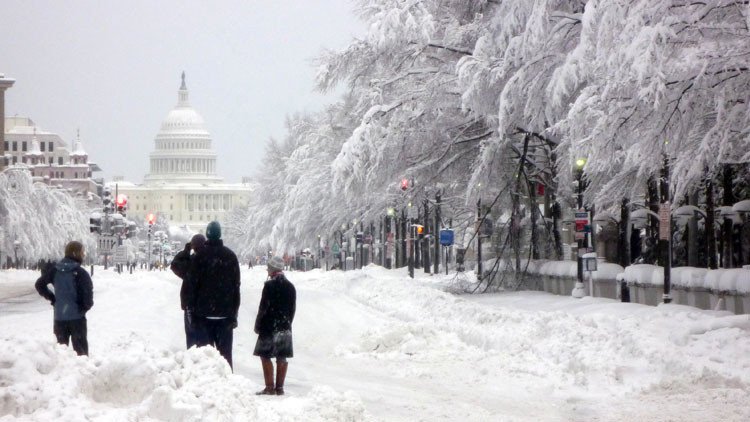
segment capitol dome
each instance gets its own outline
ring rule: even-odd
[[[212,149],[212,143],[210,134],[206,128],[203,118],[189,103],[189,93],[186,86],[185,75],[183,71],[181,84],[178,94],[178,103],[166,116],[154,140],[156,149],[150,154],[150,172],[144,179],[145,184],[166,184],[180,182],[205,184],[222,182],[222,178],[218,177],[216,173],[216,154]]]

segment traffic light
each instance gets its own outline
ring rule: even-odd
[[[401,189],[402,191],[406,191],[409,187],[409,180],[405,178],[404,177],[401,181]]]
[[[101,218],[99,217],[92,217],[94,216],[90,217],[90,233],[96,233],[101,234]]]
[[[422,225],[415,225],[416,231],[417,234],[420,235],[424,234],[424,226]]]
[[[103,192],[102,202],[104,207],[103,206],[103,211],[106,213],[111,212],[113,204],[112,203],[112,197],[111,192],[109,189],[105,189]]]
[[[152,233],[152,227],[155,221],[155,216],[153,213],[149,213],[147,216],[148,228],[148,233],[149,239]]]
[[[116,199],[116,203],[117,211],[118,212],[124,216],[127,209],[127,196],[124,194],[119,194]]]

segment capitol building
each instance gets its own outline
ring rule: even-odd
[[[224,224],[227,214],[235,207],[246,204],[251,192],[251,186],[244,183],[228,184],[216,172],[217,155],[212,149],[212,141],[203,119],[189,103],[189,95],[183,71],[177,105],[167,114],[154,140],[154,150],[149,154],[150,171],[144,178],[143,184],[138,185],[116,178],[108,184],[112,192],[125,193],[128,198],[128,218],[144,221],[150,213],[166,218],[173,227],[185,226],[194,232],[203,232],[208,222],[216,220]]]

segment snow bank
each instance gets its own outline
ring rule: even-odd
[[[317,421],[346,420],[368,420],[362,401],[350,394],[338,394],[328,387],[315,387],[305,397],[258,397],[253,393],[261,387],[242,376],[233,375],[223,358],[212,348],[197,348],[175,353],[150,348],[145,342],[134,336],[111,349],[101,358],[78,357],[71,349],[45,341],[4,337],[0,342],[0,420],[48,421],[108,420],[217,421],[252,420],[276,421],[311,420]]]
[[[633,314],[633,304],[602,305],[601,312],[578,315],[568,312],[526,312],[500,307],[487,307],[435,289],[436,283],[424,284],[395,278],[373,268],[338,280],[320,280],[321,287],[340,290],[361,303],[379,310],[396,319],[393,323],[371,329],[356,343],[339,346],[338,353],[341,357],[374,359],[376,365],[400,367],[405,362],[432,362],[429,373],[417,371],[404,372],[404,377],[441,377],[439,361],[465,362],[479,372],[466,374],[470,382],[483,382],[488,379],[500,379],[510,383],[549,385],[550,394],[617,394],[648,391],[668,383],[689,385],[709,375],[723,384],[732,384],[734,378],[750,384],[750,315],[714,318],[688,307],[647,308],[650,313],[642,315]],[[733,330],[737,335],[719,335],[726,330]],[[645,276],[650,271],[643,267],[638,272]],[[579,299],[575,306],[587,303]],[[718,347],[714,340],[728,347]]]
[[[737,292],[739,294],[750,294],[750,269],[722,269],[710,270],[702,268],[686,267],[676,267],[671,269],[670,278],[672,285],[693,289],[703,289],[717,291]],[[660,286],[664,284],[663,267],[646,264],[630,265],[625,269],[623,277],[625,281],[640,284],[648,284]]]

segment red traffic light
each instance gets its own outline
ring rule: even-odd
[[[155,219],[155,215],[152,213],[150,213],[147,216],[147,220],[149,225],[154,224]]]
[[[127,203],[127,196],[124,194],[119,194],[116,199],[116,203],[118,207],[124,207]]]
[[[401,189],[402,191],[406,191],[409,187],[409,180],[405,178],[401,180]]]

